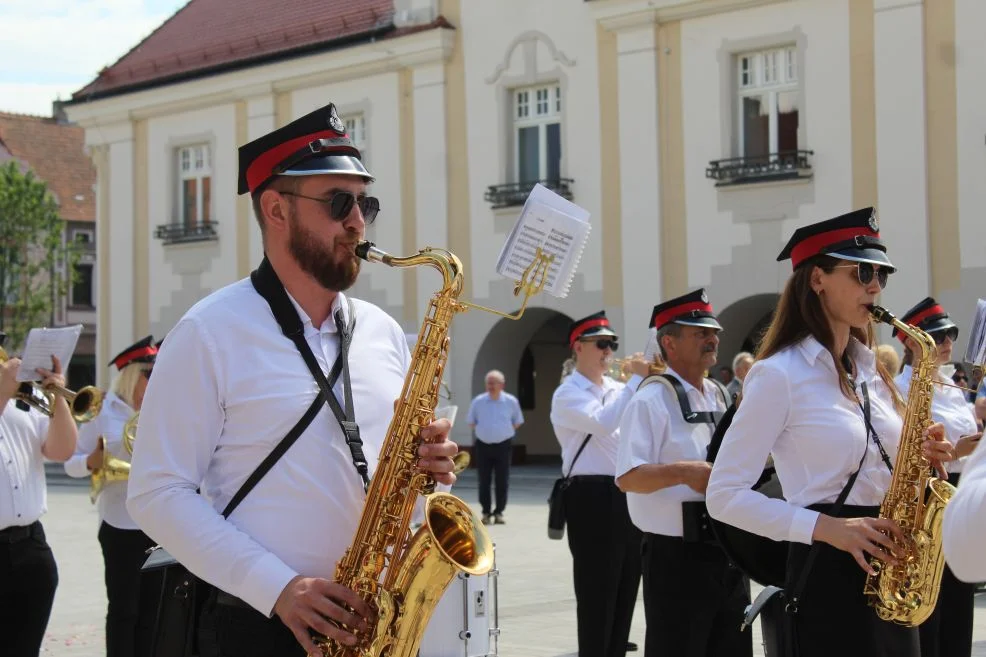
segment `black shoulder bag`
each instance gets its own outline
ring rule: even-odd
[[[560,540],[564,537],[565,525],[564,493],[570,484],[571,473],[576,462],[592,436],[592,433],[586,435],[573,460],[567,475],[555,480],[553,487],[548,499],[549,508],[548,525],[548,539]]]
[[[339,421],[353,456],[354,464],[366,487],[368,483],[367,468],[352,407],[348,361],[348,352],[355,323],[355,313],[351,300],[349,304],[349,322],[344,326],[340,312],[335,318],[340,334],[340,350],[327,380],[305,340],[303,326],[280,281],[265,257],[258,269],[250,275],[253,285],[269,304],[284,334],[295,343],[319,384],[320,391],[302,417],[249,476],[224,508],[222,515],[226,519],[308,427],[327,401]],[[198,624],[202,606],[214,587],[193,574],[160,546],[154,546],[141,568],[141,585],[160,592],[153,608],[141,610],[140,614],[153,629],[150,657],[193,657],[198,655]],[[331,389],[343,374],[347,414],[343,417],[338,403]]]

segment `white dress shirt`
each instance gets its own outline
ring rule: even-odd
[[[603,386],[597,385],[577,371],[573,371],[554,392],[550,417],[556,436],[561,446],[563,462],[561,471],[565,475],[606,475],[615,477],[616,459],[619,443],[619,427],[625,408],[643,378],[635,374],[624,384],[603,375]],[[592,435],[572,469],[572,462],[587,434]]]
[[[818,512],[803,507],[814,504],[834,502],[867,451],[861,471],[845,503],[849,505],[879,506],[892,479],[873,439],[868,436],[860,405],[842,394],[832,356],[815,338],[809,337],[753,365],[743,384],[743,399],[725,436],[713,467],[706,494],[708,510],[717,519],[764,537],[810,544]],[[892,464],[895,458],[903,422],[893,403],[893,393],[878,375],[873,352],[852,338],[848,348],[857,369],[856,386],[866,381],[871,405],[871,422]],[[760,476],[770,454],[786,499],[772,499],[750,489]]]
[[[685,422],[676,394],[658,381],[642,389],[630,400],[623,415],[619,431],[620,437],[616,473],[618,477],[643,464],[671,464],[683,461],[705,461],[714,426],[706,423]],[[626,493],[631,521],[644,532],[679,537],[683,535],[682,502],[703,500],[704,496],[686,485],[680,484],[649,493]],[[670,367],[666,372],[680,381],[684,389],[691,409],[698,412],[726,411],[722,396],[714,383],[704,379],[701,392]]]
[[[96,449],[99,436],[106,438],[106,453],[129,463],[130,455],[123,446],[123,426],[133,415],[135,411],[114,392],[108,392],[105,398],[99,415],[91,421],[80,426],[76,452],[63,466],[70,477],[81,478],[92,476],[86,463],[89,454]],[[97,499],[96,506],[100,521],[119,529],[136,530],[138,526],[126,509],[128,481],[115,481],[106,484]]]
[[[945,508],[943,523],[943,546],[946,561],[958,579],[967,582],[986,582],[986,519],[986,450],[980,444],[969,457],[956,493]]]
[[[33,408],[23,412],[15,406],[16,402],[11,398],[0,415],[0,529],[16,526],[27,526],[40,519],[47,510],[46,485],[42,447],[47,435],[50,418]]]
[[[964,436],[979,433],[974,414],[970,408],[963,392],[956,388],[935,383],[931,410],[933,421],[944,424],[946,438],[954,445]],[[911,365],[905,365],[901,373],[895,379],[895,383],[906,400],[913,371]],[[967,457],[948,462],[946,465],[948,472],[961,472]],[[943,376],[939,371],[937,376],[940,380],[951,383],[951,379]]]
[[[295,575],[333,579],[336,564],[351,543],[364,506],[366,494],[335,416],[325,405],[308,428],[225,521],[220,514],[235,492],[310,407],[319,389],[293,342],[283,335],[266,302],[245,278],[198,301],[168,334],[168,348],[160,352],[143,401],[130,478],[128,509],[141,528],[192,572],[269,616],[280,593]],[[356,322],[349,355],[355,412],[371,476],[409,365],[410,356],[404,332],[395,320],[370,303],[355,300]],[[339,350],[339,337],[332,315],[340,308],[348,315],[348,305],[340,293],[326,322],[316,328],[295,301],[307,341],[324,372],[329,372]],[[334,390],[343,406],[343,379],[340,375]],[[200,484],[204,497],[195,493]]]

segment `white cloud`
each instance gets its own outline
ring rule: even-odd
[[[147,9],[141,0],[0,0],[0,22],[3,26],[4,36],[0,43],[0,110],[15,111],[45,115],[50,114],[51,101],[61,92],[63,100],[93,79],[102,68],[111,64],[133,47],[184,4],[186,0],[168,0],[156,2],[153,9]]]

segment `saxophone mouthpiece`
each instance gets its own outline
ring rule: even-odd
[[[382,262],[386,264],[391,256],[384,251],[377,248],[373,242],[364,240],[357,243],[355,250],[355,254],[361,259],[372,262]]]
[[[888,310],[880,306],[873,304],[869,304],[867,307],[876,320],[888,324],[893,325],[893,321],[897,318]]]

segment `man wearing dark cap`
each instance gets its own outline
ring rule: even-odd
[[[706,453],[717,422],[727,408],[729,396],[724,386],[704,375],[716,362],[721,327],[703,288],[653,307],[650,327],[656,330],[659,348],[668,370],[647,379],[630,402],[620,424],[620,441],[616,470],[618,486],[627,493],[631,521],[643,532],[642,569],[647,630],[644,657],[672,654],[682,657],[747,657],[752,655],[751,631],[739,631],[746,605],[750,602],[748,583],[741,572],[732,567],[710,533],[703,530],[704,493],[712,467]]]
[[[144,401],[130,479],[128,508],[139,525],[190,571],[216,588],[205,604],[201,622],[216,638],[209,650],[227,656],[316,654],[311,631],[351,646],[355,635],[339,626],[366,629],[374,613],[358,595],[333,581],[336,565],[352,542],[366,499],[365,493],[411,360],[404,333],[398,323],[374,305],[342,294],[355,282],[361,266],[354,249],[379,211],[378,199],[366,194],[372,179],[331,103],[239,149],[239,192],[250,194],[262,235],[265,257],[253,275],[201,299],[169,332]],[[419,466],[443,485],[451,485],[455,444],[446,440],[450,425],[444,418],[424,427]],[[290,433],[298,437],[231,512],[229,504],[246,480]],[[340,412],[325,407],[317,380],[328,380]],[[357,429],[341,407],[352,400]]]
[[[68,405],[63,397],[55,395],[51,418],[34,408],[13,400],[19,389],[31,389],[33,384],[17,382],[17,376],[21,363],[20,358],[7,358],[0,366],[0,632],[1,652],[12,657],[37,657],[49,619],[58,579],[57,567],[40,519],[47,509],[44,459],[62,462],[72,456],[77,439],[77,428]],[[59,359],[52,357],[52,370],[37,370],[42,377],[39,384],[65,386]],[[0,331],[0,347],[7,335]]]
[[[933,297],[927,297],[901,316],[901,321],[921,329],[930,335],[936,343],[938,371],[933,374],[938,385],[934,386],[931,407],[932,420],[945,426],[945,436],[955,447],[955,459],[946,464],[950,484],[958,486],[967,458],[977,449],[982,433],[978,429],[975,416],[962,391],[946,384],[951,381],[950,373],[941,371],[952,358],[952,351],[959,334],[959,329],[944,308]],[[970,655],[972,650],[975,584],[958,581],[946,561],[941,580],[938,601],[931,616],[919,626],[922,657],[943,657],[951,655]],[[920,348],[913,340],[895,328],[892,334],[905,344],[902,372],[894,380],[903,397],[907,397],[913,373],[914,351]]]
[[[579,657],[618,657],[625,654],[640,578],[640,534],[630,522],[625,495],[616,487],[615,476],[620,420],[627,405],[650,365],[642,358],[633,357],[628,365],[631,376],[625,385],[605,375],[618,345],[618,336],[612,329],[603,310],[570,324],[568,339],[575,364],[575,370],[564,379],[553,395],[550,418],[562,451],[562,472],[571,482],[564,493],[565,520],[569,546],[573,558],[574,584],[577,606]]]
[[[154,544],[131,517],[126,508],[127,480],[117,480],[104,483],[95,500],[99,522],[98,538],[103,556],[107,604],[105,631],[106,657],[140,657],[151,653],[150,628],[139,624],[138,613],[142,593],[141,588],[140,567],[146,557],[146,551]],[[106,452],[119,461],[129,462],[131,457],[124,445],[123,437],[125,424],[140,410],[158,350],[150,335],[124,349],[111,360],[108,366],[115,368],[117,373],[95,419],[81,426],[75,455],[64,464],[65,471],[70,477],[80,478],[98,476],[103,467]],[[155,591],[143,591],[143,596],[154,595]]]

